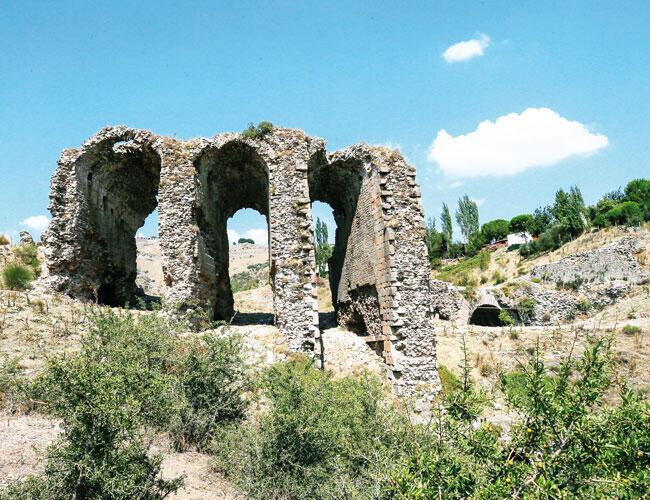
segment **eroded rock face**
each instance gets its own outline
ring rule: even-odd
[[[313,352],[317,360],[322,356],[315,287],[315,264],[311,203],[318,200],[331,204],[337,224],[336,243],[330,266],[331,289],[340,324],[358,332],[382,357],[400,393],[413,395],[417,386],[430,395],[437,389],[434,334],[431,322],[429,268],[424,241],[424,218],[414,170],[397,151],[361,144],[327,155],[323,141],[297,130],[278,129],[254,139],[231,133],[184,141],[122,126],[103,129],[80,147],[63,151],[52,181],[50,209],[53,219],[43,238],[50,286],[75,297],[118,306],[132,300],[137,293],[135,233],[157,206],[166,302],[181,311],[200,306],[211,311],[216,319],[230,319],[234,310],[229,275],[227,220],[240,208],[254,208],[268,220],[270,277],[274,298],[275,323],[287,339],[291,351]]]
[[[27,231],[21,231],[19,234],[19,245],[23,245],[34,244],[34,240],[30,233]]]

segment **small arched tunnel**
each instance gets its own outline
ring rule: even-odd
[[[503,309],[491,304],[481,304],[475,308],[470,318],[469,323],[470,324],[482,326],[496,327],[502,325],[499,315]]]
[[[119,306],[134,302],[138,290],[135,283],[137,272],[137,253],[135,237],[138,229],[143,226],[146,218],[156,209],[161,167],[161,158],[149,145],[135,145],[128,134],[121,138],[114,138],[99,145],[95,154],[88,153],[80,158],[76,166],[77,182],[87,210],[87,228],[84,243],[92,260],[93,274],[97,276],[96,291],[96,300],[104,305]]]
[[[227,231],[227,222],[239,209],[248,208],[256,210],[266,218],[268,228],[269,212],[269,172],[266,163],[252,147],[240,141],[234,140],[218,148],[205,150],[195,162],[199,178],[199,205],[197,209],[197,220],[207,253],[207,257],[213,267],[205,279],[213,285],[214,290],[212,304],[215,320],[230,320],[234,313],[234,303],[229,274],[229,243]]]

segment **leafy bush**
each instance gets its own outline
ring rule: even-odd
[[[3,283],[5,287],[12,290],[24,290],[28,288],[34,277],[29,268],[22,264],[16,263],[8,263],[2,272]]]
[[[459,378],[448,368],[444,364],[439,364],[437,369],[442,389],[442,395],[450,395],[459,389],[461,385]]]
[[[506,326],[511,326],[515,324],[515,320],[512,316],[507,310],[503,309],[504,310],[501,310],[498,317],[501,324],[501,325]]]
[[[195,337],[187,341],[182,349],[176,370],[185,396],[186,402],[180,413],[180,417],[172,426],[171,433],[178,448],[183,449],[192,444],[202,450],[212,437],[218,426],[244,418],[247,402],[242,394],[250,389],[249,379],[245,371],[247,365],[244,356],[242,341],[240,337],[229,333],[224,334],[210,333],[200,338]]]
[[[524,321],[527,321],[533,317],[536,304],[536,302],[533,298],[525,297],[520,300],[517,306],[517,309],[520,316]]]
[[[239,238],[237,242],[239,244],[253,244],[255,243],[253,239],[247,238]]]
[[[18,261],[28,267],[31,271],[34,277],[38,277],[40,274],[40,260],[38,256],[38,247],[34,244],[23,244],[18,246],[14,247],[13,251]]]
[[[372,497],[377,482],[373,475],[375,461],[397,445],[398,434],[389,421],[392,413],[384,402],[384,394],[378,382],[369,376],[358,378],[347,377],[334,380],[328,373],[314,368],[311,363],[299,359],[272,366],[264,375],[262,385],[264,398],[269,409],[258,419],[216,437],[213,443],[213,450],[216,455],[216,467],[232,477],[239,486],[254,498],[349,498]]]
[[[0,234],[0,246],[10,245],[10,241],[9,239],[6,235],[2,234]]]
[[[82,339],[81,351],[71,355],[61,355],[49,361],[45,371],[36,379],[34,390],[43,402],[43,411],[62,421],[63,437],[48,449],[46,467],[42,476],[33,478],[23,485],[11,486],[15,490],[37,488],[42,498],[162,498],[179,487],[183,480],[163,480],[160,476],[160,456],[150,457],[142,441],[147,429],[163,429],[182,405],[182,396],[175,378],[166,369],[174,353],[175,341],[162,321],[152,316],[117,315],[112,312],[97,315],[91,329]]]
[[[83,337],[80,352],[52,358],[32,385],[29,391],[48,415],[61,420],[63,431],[62,438],[48,449],[46,466],[43,474],[12,485],[3,493],[10,498],[163,498],[180,487],[182,479],[165,480],[160,477],[161,457],[150,454],[144,438],[154,431],[170,431],[176,443],[201,445],[211,438],[217,426],[241,418],[246,408],[243,392],[248,387],[239,337],[215,333],[185,341],[173,332],[164,320],[154,315],[116,314],[112,310],[95,315],[89,332]]]
[[[621,403],[613,408],[603,405],[602,397],[610,384],[611,352],[606,340],[591,340],[581,359],[564,358],[558,374],[549,375],[538,349],[534,350],[528,364],[501,380],[510,407],[524,416],[519,423],[511,428],[509,439],[501,439],[499,430],[488,424],[476,425],[474,413],[440,412],[435,426],[436,433],[415,437],[418,446],[412,444],[393,469],[384,489],[385,495],[394,498],[635,498],[646,495],[650,477],[650,424],[650,406],[646,400],[626,389],[621,391]],[[465,391],[469,399],[475,401],[471,388],[462,387],[456,397],[461,402]]]
[[[492,276],[492,279],[496,285],[498,285],[503,283],[508,280],[507,279],[503,274],[498,271],[495,271]]]
[[[260,138],[274,130],[274,127],[272,123],[267,121],[262,121],[256,126],[251,122],[248,127],[241,133],[245,138],[254,139]]]

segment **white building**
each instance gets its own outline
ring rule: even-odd
[[[531,241],[532,237],[530,233],[526,232],[521,232],[519,233],[514,233],[508,234],[507,239],[507,246],[509,247],[513,245],[522,245],[527,243]]]

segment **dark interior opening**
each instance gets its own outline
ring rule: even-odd
[[[502,310],[493,305],[485,304],[487,305],[479,305],[471,315],[469,323],[474,325],[494,327],[501,326],[501,322],[499,319],[499,315]]]
[[[136,285],[137,269],[136,233],[156,207],[160,178],[161,160],[157,153],[147,145],[134,144],[129,137],[107,141],[97,146],[97,150],[82,158],[77,169],[77,180],[84,193],[88,212],[86,239],[94,273],[98,276],[97,301],[101,304],[112,306],[137,303],[136,297],[143,295]]]

